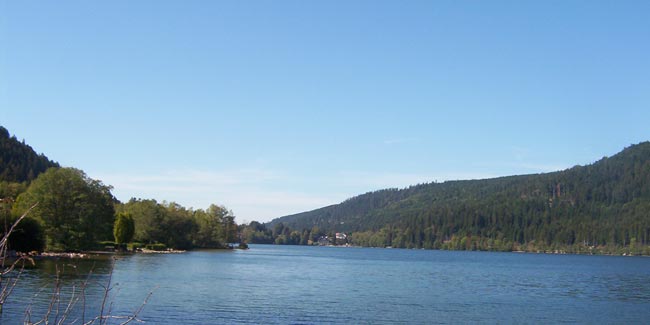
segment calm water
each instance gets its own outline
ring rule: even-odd
[[[177,255],[136,255],[119,258],[115,263],[111,296],[113,314],[127,314],[141,305],[148,292],[156,288],[140,318],[151,324],[190,324],[270,323],[293,324],[328,323],[413,323],[420,324],[445,323],[650,323],[650,258],[634,257],[583,256],[383,249],[252,245],[249,251],[198,251]],[[32,304],[33,320],[42,317],[52,290],[51,284],[56,268],[52,262],[40,262],[39,268],[27,271],[3,312],[2,324],[22,323],[27,305]],[[110,265],[108,261],[95,261],[91,283],[86,293],[87,314],[96,313],[103,293],[98,283],[105,283]],[[67,265],[62,280],[68,289],[91,267],[90,262],[75,267]]]

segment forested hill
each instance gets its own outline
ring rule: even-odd
[[[272,226],[279,223],[296,230],[317,230],[321,233],[345,232],[352,235],[350,240],[356,245],[426,248],[528,250],[547,249],[557,247],[579,251],[596,247],[625,247],[650,244],[650,142],[644,142],[627,148],[614,156],[602,159],[590,165],[578,166],[562,171],[551,173],[504,177],[491,179],[422,184],[403,189],[388,189],[364,194],[347,200],[339,204],[276,219],[271,222]]]
[[[31,181],[50,167],[60,167],[57,163],[50,160],[42,154],[38,154],[28,145],[23,142],[17,140],[15,136],[10,136],[9,131],[0,125],[0,181],[9,182],[16,182],[18,183]]]

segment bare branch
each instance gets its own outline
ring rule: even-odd
[[[150,291],[145,299],[138,309],[136,309],[131,317],[126,321],[120,324],[121,325],[127,324],[132,321],[134,320],[138,322],[143,322],[137,318],[138,316],[142,311],[152,295],[153,295],[154,291],[158,289],[158,286],[151,291]]]
[[[38,205],[38,203],[36,203],[30,207],[20,218],[15,221],[9,230],[3,237],[0,241],[0,247],[2,247],[2,249],[6,249],[6,245],[9,237],[12,232],[13,234],[13,232],[17,226],[28,214],[28,213]],[[3,261],[6,255],[2,254]]]
[[[111,265],[111,270],[109,273],[107,284],[105,287],[105,289],[100,311],[99,318],[103,317],[104,313],[105,305],[107,301],[111,287],[112,278],[113,274],[113,269],[115,261],[113,258]],[[100,321],[100,324],[105,324],[105,321],[103,322]]]
[[[13,291],[24,270],[25,262],[26,259],[30,260],[33,264],[33,260],[27,258],[22,256],[15,260],[10,266],[5,268],[5,264],[8,250],[8,239],[20,222],[27,216],[30,211],[38,205],[38,203],[36,203],[27,210],[19,219],[14,222],[10,228],[4,235],[0,241],[0,260],[2,268],[0,272],[0,285],[2,289],[0,291],[0,312],[2,312],[2,307],[7,299]],[[20,270],[14,279],[5,281],[6,275],[14,271],[19,262],[22,262]]]

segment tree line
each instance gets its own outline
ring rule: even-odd
[[[292,245],[310,245],[316,243],[320,237],[328,235],[317,227],[309,229],[296,230],[282,223],[276,223],[272,229],[270,229],[264,224],[254,221],[249,224],[240,226],[240,231],[242,240],[248,243],[263,244]],[[335,235],[330,234],[330,238]]]
[[[160,203],[151,199],[146,200],[133,198],[129,201],[116,207],[118,212],[133,217],[134,228],[133,241],[139,243],[160,243],[167,246],[181,249],[202,248],[223,248],[230,243],[239,243],[238,226],[235,222],[233,213],[225,207],[213,204],[206,209],[188,209],[174,202],[164,202]]]
[[[239,243],[238,226],[232,211],[223,206],[213,204],[206,209],[189,209],[172,202],[158,202],[154,200],[132,199],[125,203],[119,202],[111,193],[112,188],[97,180],[89,178],[83,171],[73,168],[62,168],[42,154],[37,154],[31,147],[11,136],[5,128],[0,126],[0,215],[6,229],[27,210],[32,208],[27,218],[23,220],[10,238],[9,248],[19,251],[71,251],[101,249],[112,242],[123,244],[131,242],[137,246],[153,245],[179,249],[202,248],[224,248],[230,243]]]
[[[234,220],[234,215],[226,207],[212,204],[208,209],[188,209],[176,203],[152,200],[132,199],[125,203],[118,202],[111,193],[111,187],[105,185],[100,181],[89,178],[83,171],[72,168],[54,168],[49,169],[40,175],[21,193],[3,200],[3,212],[7,225],[33,206],[28,217],[24,219],[10,238],[10,248],[19,251],[78,251],[100,249],[111,242],[122,244],[132,242],[138,245],[156,244],[160,247],[181,249],[202,248],[224,248],[230,243],[239,243],[238,226]]]

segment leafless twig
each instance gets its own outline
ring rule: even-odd
[[[0,262],[1,266],[0,277],[0,314],[2,311],[2,307],[9,296],[11,295],[23,272],[26,261],[34,262],[28,257],[24,256],[20,256],[7,267],[6,265],[8,254],[8,239],[18,225],[38,203],[36,203],[31,207],[19,218],[12,225],[0,240]],[[19,262],[22,266],[12,281],[7,275],[14,271]]]
[[[97,322],[101,325],[107,324],[111,320],[120,320],[123,325],[134,321],[140,323],[145,322],[138,317],[147,304],[155,289],[149,292],[143,302],[132,314],[124,316],[112,315],[112,309],[115,297],[111,297],[114,260],[113,260],[106,285],[102,285],[104,292],[98,316],[86,321],[86,291],[93,273],[92,269],[81,283],[72,285],[70,296],[64,303],[62,299],[63,282],[61,278],[65,270],[65,264],[61,270],[57,264],[55,280],[47,310],[42,318],[32,323],[32,304],[30,304],[25,311],[24,323],[32,325],[45,324],[77,324],[79,319],[69,319],[76,313],[81,313],[81,324],[91,325]],[[34,263],[33,259],[23,255],[20,256],[8,266],[4,267],[8,256],[8,239],[19,224],[37,204],[31,207],[19,218],[13,224],[0,240],[0,288],[0,314],[3,305],[16,286],[23,272],[26,262]],[[11,272],[18,272],[13,278],[8,277]],[[22,262],[20,269],[16,270],[18,263]],[[82,302],[79,310],[78,302]]]

